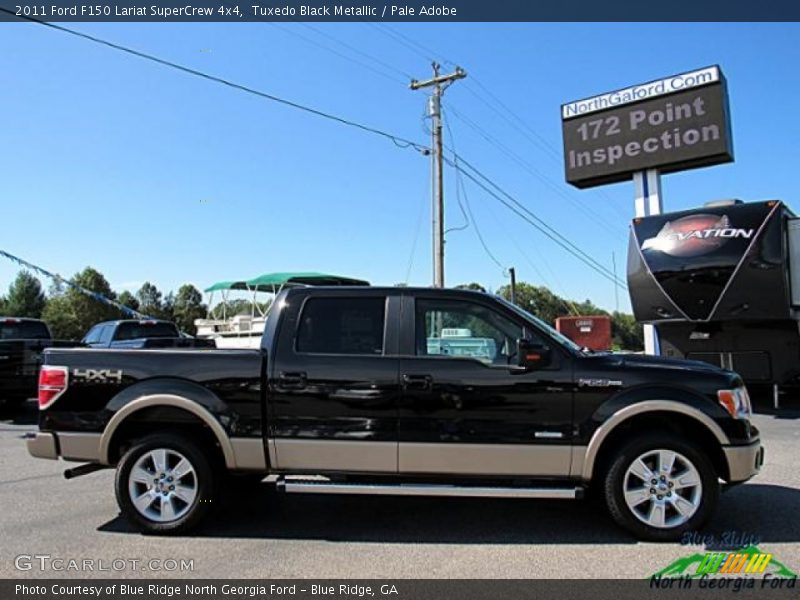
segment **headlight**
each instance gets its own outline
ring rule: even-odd
[[[717,392],[719,402],[734,418],[749,419],[752,415],[752,408],[750,398],[746,387],[742,386],[733,389],[721,390]]]

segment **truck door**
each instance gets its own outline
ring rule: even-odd
[[[401,338],[400,378],[403,390],[399,412],[399,472],[404,473],[436,473],[501,476],[567,476],[570,470],[572,426],[572,359],[541,332],[525,325],[516,315],[478,297],[458,299],[440,297],[406,296],[403,300],[402,332],[413,332],[413,339]],[[514,370],[516,343],[521,337],[550,346],[552,355],[549,363],[527,373]]]
[[[277,468],[285,470],[371,472],[395,473],[397,469],[397,405],[399,397],[397,326],[400,296],[379,292],[334,290],[304,295],[300,292],[289,296],[278,336],[278,341],[270,372],[269,434],[274,440]]]

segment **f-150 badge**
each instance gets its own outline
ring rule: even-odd
[[[578,383],[579,387],[601,387],[622,386],[623,382],[620,380],[614,380],[599,378],[593,379],[589,379],[579,378]]]

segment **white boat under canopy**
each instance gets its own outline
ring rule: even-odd
[[[218,348],[259,348],[264,326],[275,296],[286,286],[362,286],[369,285],[368,281],[316,272],[279,272],[264,274],[252,279],[217,282],[204,290],[208,295],[209,312],[206,318],[194,320],[197,331],[196,337],[214,340]],[[215,305],[214,301],[218,292],[222,300]],[[248,306],[247,311],[241,306],[245,301]]]

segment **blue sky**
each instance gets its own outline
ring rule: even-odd
[[[431,283],[429,160],[390,142],[36,25],[0,23],[0,54],[5,57],[0,136],[2,229],[0,248],[68,277],[89,264],[102,271],[118,292],[149,280],[166,291],[189,281],[202,288],[218,280],[250,277],[273,270],[316,270],[362,277],[380,284]],[[663,177],[665,210],[679,210],[720,198],[797,200],[799,188],[797,177],[799,29],[797,24],[389,24],[315,24],[316,32],[297,24],[75,24],[67,26],[425,143],[423,92],[410,92],[403,73],[423,78],[430,73],[429,56],[461,64],[470,76],[447,90],[446,99],[455,148],[541,217],[610,268],[614,253],[619,274],[624,277],[628,221],[634,211],[632,182],[578,192],[563,182],[559,107],[560,103],[718,62],[729,81],[736,163]],[[519,280],[548,285],[560,294],[615,308],[613,286],[467,181],[467,200],[488,248],[503,266],[516,266]],[[509,281],[480,244],[474,226],[447,234],[446,284],[477,281],[495,289]],[[464,224],[452,172],[446,179],[448,228]],[[515,127],[493,110],[487,88],[526,123]],[[0,261],[0,290],[17,274],[14,264]],[[502,143],[504,151],[489,143],[466,122],[476,123]],[[430,50],[398,43],[396,31]],[[375,62],[333,41],[333,37],[382,62]],[[627,292],[621,291],[620,307],[628,310]]]

